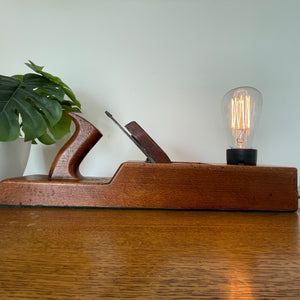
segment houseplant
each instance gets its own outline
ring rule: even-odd
[[[25,142],[34,143],[38,141],[47,145],[55,143],[70,131],[71,121],[65,114],[65,112],[80,112],[81,105],[72,91],[61,79],[48,73],[43,71],[43,67],[37,65],[30,61],[25,64],[36,73],[29,73],[22,75],[6,76],[0,75],[0,142],[7,142],[16,140],[20,137],[23,137]],[[8,156],[3,159],[7,160]],[[0,158],[0,162],[4,160]]]
[[[11,77],[0,75],[0,141],[10,141],[15,140],[20,136],[24,136],[24,141],[35,141],[36,139],[45,144],[52,144],[69,132],[71,121],[63,112],[80,112],[81,105],[70,88],[59,78],[43,71],[43,67],[38,66],[31,61],[25,64],[32,69],[35,73],[29,73],[22,75],[15,75]],[[64,99],[66,95],[69,99]]]

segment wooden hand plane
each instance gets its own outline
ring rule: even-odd
[[[154,141],[136,122],[129,123],[123,128],[113,118],[111,114],[107,113],[143,152],[147,158],[147,162],[123,162],[112,178],[97,178],[83,177],[79,171],[79,165],[91,148],[95,145],[102,135],[93,125],[81,117],[73,113],[67,113],[77,126],[75,132],[71,138],[59,151],[53,162],[48,175],[33,175],[3,180],[0,184],[0,205],[11,206],[81,207],[158,209],[237,210],[272,211],[294,211],[298,209],[297,168],[279,167],[218,165],[182,162],[172,162],[165,152]]]

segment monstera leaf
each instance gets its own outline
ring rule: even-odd
[[[76,112],[80,112],[80,104],[71,89],[57,77],[42,71],[43,67],[37,66],[31,61],[28,66],[39,74],[34,74],[30,73],[23,75],[17,75],[10,77],[0,75],[0,141],[9,141],[17,139],[23,131],[25,141],[39,139],[42,143],[47,144],[55,143],[55,140],[60,138],[70,131],[71,120],[63,113],[69,111]],[[63,99],[67,95],[70,99]]]
[[[52,74],[43,71],[43,69],[44,67],[39,66],[35,64],[31,61],[28,62],[30,63],[26,63],[27,66],[36,72],[40,74],[51,81],[52,82],[60,86],[64,93],[71,99],[72,105],[74,105],[78,107],[79,109],[81,108],[81,104],[80,103],[76,98],[76,97],[70,87],[65,84],[59,77],[51,75]]]

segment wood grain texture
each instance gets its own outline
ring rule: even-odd
[[[133,121],[132,121],[125,126],[135,140],[137,140],[142,147],[147,151],[155,161],[157,163],[171,163],[170,159],[167,155],[160,147],[145,131],[137,122]]]
[[[79,166],[82,161],[87,154],[102,136],[101,132],[90,123],[81,117],[75,114],[76,113],[66,113],[73,121],[76,125],[76,129],[70,140],[62,147],[56,156],[51,166],[48,176],[49,180],[57,180],[61,179],[74,180],[78,180],[82,177],[79,171]]]
[[[122,164],[110,182],[96,178],[92,180],[85,179],[74,182],[68,180],[48,181],[44,176],[30,176],[17,179],[10,179],[0,182],[0,205],[59,206],[86,207],[145,208],[174,209],[204,209],[227,210],[252,210],[293,211],[298,209],[297,174],[297,169],[293,168],[216,165],[205,165],[194,163],[176,163],[158,164],[133,162]]]
[[[0,299],[241,299],[299,299],[300,291],[300,246],[299,217],[297,213],[288,214],[276,213],[183,211],[109,210],[80,209],[9,208],[0,208]]]

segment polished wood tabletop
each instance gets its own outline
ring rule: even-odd
[[[298,213],[189,211],[137,210],[46,208],[13,208],[1,207],[0,212],[0,299],[277,299],[300,299],[300,238]]]

